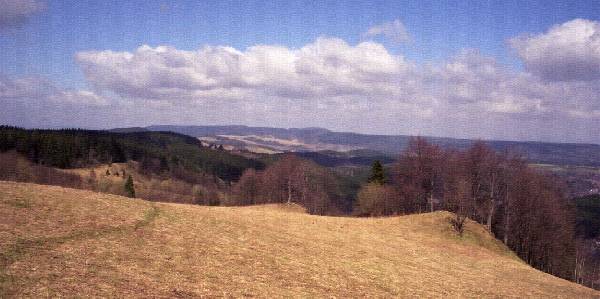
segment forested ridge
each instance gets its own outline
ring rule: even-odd
[[[36,164],[60,168],[71,168],[110,163],[122,163],[131,160],[140,162],[143,170],[158,174],[162,172],[181,173],[189,172],[213,175],[225,181],[237,180],[244,170],[248,168],[262,169],[265,164],[259,161],[232,154],[222,150],[210,149],[202,146],[196,138],[171,132],[127,132],[123,133],[103,131],[75,129],[47,130],[34,129],[30,130],[6,126],[0,126],[0,152],[14,150]],[[186,175],[181,175],[180,179],[186,179]]]

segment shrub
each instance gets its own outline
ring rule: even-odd
[[[356,215],[361,216],[381,216],[394,214],[397,209],[394,208],[395,199],[396,197],[391,187],[379,184],[380,183],[371,183],[362,187],[358,194],[355,210]]]

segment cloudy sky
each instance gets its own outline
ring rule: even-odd
[[[338,131],[351,131],[364,133],[425,135],[470,138],[600,143],[600,1],[588,1],[431,1],[296,1],[288,3],[280,1],[77,1],[0,0],[0,123],[28,127],[71,127],[104,128],[158,124],[220,125],[225,124],[283,127],[323,127]]]

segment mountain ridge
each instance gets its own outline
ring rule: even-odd
[[[347,151],[361,149],[373,150],[394,157],[404,150],[413,136],[407,135],[375,135],[347,132],[337,132],[322,128],[285,128],[253,127],[242,125],[220,126],[192,126],[154,125],[143,128],[152,131],[171,131],[195,137],[206,137],[217,138],[211,142],[226,144],[230,144],[235,148],[248,143],[248,140],[241,140],[230,136],[269,136],[285,140],[296,140],[308,146],[289,147],[289,151],[317,152],[321,150]],[[600,166],[600,145],[589,143],[559,143],[536,141],[481,140],[499,152],[510,150],[524,154],[532,163],[543,164],[571,165],[584,166]],[[423,136],[430,142],[445,148],[465,149],[478,140],[462,139],[456,138]],[[266,141],[262,143],[267,148],[272,149]],[[281,152],[286,150],[276,149]],[[257,142],[253,138],[252,142]]]

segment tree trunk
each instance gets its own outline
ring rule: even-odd
[[[505,214],[504,233],[504,244],[508,246],[508,242],[510,226],[510,209],[508,191],[508,185],[507,188],[505,198],[505,209],[504,207]]]
[[[577,283],[578,283],[578,265],[579,267],[578,258],[576,254],[575,261],[574,277],[574,281]]]
[[[492,201],[491,205],[493,206],[491,207],[487,218],[487,222],[486,227],[489,232],[492,233],[492,226],[493,214],[495,211],[494,207],[495,203],[495,202]]]
[[[495,202],[494,195],[495,179],[495,175],[492,175],[492,177],[490,189],[490,207],[488,212],[487,223],[486,225],[489,232],[492,232],[492,225],[493,215],[495,211]]]
[[[431,185],[430,198],[429,202],[430,200],[430,212],[434,212],[434,198],[433,194],[434,184],[432,179]]]
[[[510,216],[508,212],[506,214],[505,228],[504,231],[504,244],[508,246],[509,233],[510,225]]]
[[[475,192],[472,196],[473,205],[471,209],[471,218],[476,221],[480,223],[481,223],[481,220],[478,214],[477,209],[477,195],[479,192],[481,185],[481,184],[482,183],[478,182],[476,187]]]
[[[288,198],[287,203],[290,204],[291,204],[292,195],[291,184],[291,178],[288,178],[287,186],[288,192]]]

